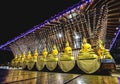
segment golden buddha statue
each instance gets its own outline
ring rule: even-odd
[[[79,52],[77,59],[85,59],[98,58],[98,57],[95,53],[93,49],[92,49],[90,44],[88,43],[87,42],[86,38],[83,38],[83,43],[80,51]]]
[[[54,44],[53,49],[51,54],[56,57],[57,54],[58,56],[58,51],[55,45]]]
[[[20,53],[18,56],[18,62],[21,62],[22,61],[22,57]]]
[[[17,61],[18,57],[17,59],[17,53],[12,60],[11,63],[12,67],[15,67],[15,65]]]
[[[26,59],[27,62],[32,58],[31,51],[28,51],[27,60]]]
[[[86,52],[90,51],[91,49],[91,45],[88,43],[87,42],[86,38],[83,38],[83,42],[82,46],[81,51]]]
[[[47,48],[45,47],[42,53],[43,61],[46,61],[46,56],[48,55]]]
[[[16,53],[15,57],[15,61],[19,60],[18,59],[18,55]]]
[[[33,57],[33,61],[37,62],[38,52],[38,51],[39,50],[35,49]]]
[[[22,54],[22,59],[21,63],[22,61],[21,65],[22,69],[25,69],[28,61],[28,57],[26,55],[24,51]]]
[[[112,57],[108,49],[105,49],[104,45],[103,47],[103,43],[99,38],[98,43],[97,52],[101,60],[102,59],[112,59]]]
[[[42,70],[43,69],[45,65],[47,60],[46,59],[46,58],[48,54],[46,46],[43,50],[42,55],[37,57],[37,59],[36,66],[37,70]]]
[[[21,55],[20,54],[18,55],[16,54],[14,59],[12,61],[13,66],[15,67],[19,67],[20,65],[21,59]]]
[[[14,62],[15,62],[15,67],[17,65],[18,61],[19,58],[17,54],[16,54]]]
[[[22,57],[22,61],[24,61],[26,57],[25,54],[25,52],[23,52]]]
[[[74,58],[72,54],[72,49],[69,45],[69,42],[67,40],[66,45],[66,46],[63,53],[61,53],[60,60],[65,61],[75,60],[74,59]]]
[[[104,54],[103,54],[106,60],[107,59],[112,59],[113,58],[110,53],[108,49],[105,49],[104,52]]]
[[[58,51],[55,45],[54,44],[52,52],[48,55],[47,60],[50,61],[58,61]]]
[[[14,57],[13,61],[15,61],[13,62],[17,61],[18,58],[17,53]]]
[[[80,69],[84,72],[90,74],[95,72],[99,69],[101,64],[99,58],[98,60],[98,56],[93,49],[92,49],[90,44],[88,43],[87,42],[86,37],[85,39],[84,37],[83,42],[80,52],[79,50],[79,53],[77,57],[77,64]]]

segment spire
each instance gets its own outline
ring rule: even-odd
[[[69,42],[67,40],[66,45],[66,47],[69,47]]]
[[[25,55],[25,51],[24,51],[22,56],[24,57]]]
[[[102,45],[103,43],[99,38],[98,43]]]
[[[45,47],[43,50],[43,52],[47,52],[47,48]]]
[[[38,50],[36,49],[35,48],[34,56],[37,56],[38,54]]]
[[[28,56],[31,56],[31,51],[28,51]]]
[[[106,49],[105,48],[103,44],[102,40],[99,39],[98,42],[98,47],[102,49]]]
[[[85,38],[83,38],[83,42],[84,44],[87,43],[87,39]]]
[[[53,48],[54,50],[57,49],[55,44],[54,46],[53,44]]]

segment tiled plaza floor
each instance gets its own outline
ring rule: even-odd
[[[92,75],[82,74],[78,74],[62,73],[47,72],[35,71],[31,71],[19,69],[0,69],[0,84],[120,84],[120,74],[119,70],[116,71],[110,75]]]

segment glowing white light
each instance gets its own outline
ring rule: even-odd
[[[78,14],[75,13],[73,13],[69,15],[68,18],[71,19],[71,18],[76,16]]]
[[[62,34],[60,32],[58,35],[59,38],[62,38]]]
[[[115,29],[118,30],[118,27]]]
[[[76,34],[74,38],[76,39],[81,38],[77,35]]]

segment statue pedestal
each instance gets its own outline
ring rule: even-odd
[[[52,71],[56,69],[57,67],[57,61],[47,61],[46,64],[47,69],[50,71]]]
[[[115,62],[114,59],[101,59],[101,70],[105,70],[114,71],[116,70]]]
[[[27,64],[27,68],[28,70],[32,70],[35,69],[36,64],[37,63],[33,61],[29,61]]]
[[[75,64],[75,60],[67,61],[60,61],[59,59],[58,64],[60,68],[63,72],[68,72],[74,68]]]
[[[78,60],[77,58],[77,64],[79,68],[79,69],[88,74],[90,74],[95,72],[99,69],[101,64],[99,60],[97,59],[80,59]]]
[[[45,62],[42,56],[38,56],[36,64],[36,67],[38,71],[42,70],[45,66],[46,62],[46,60]]]

